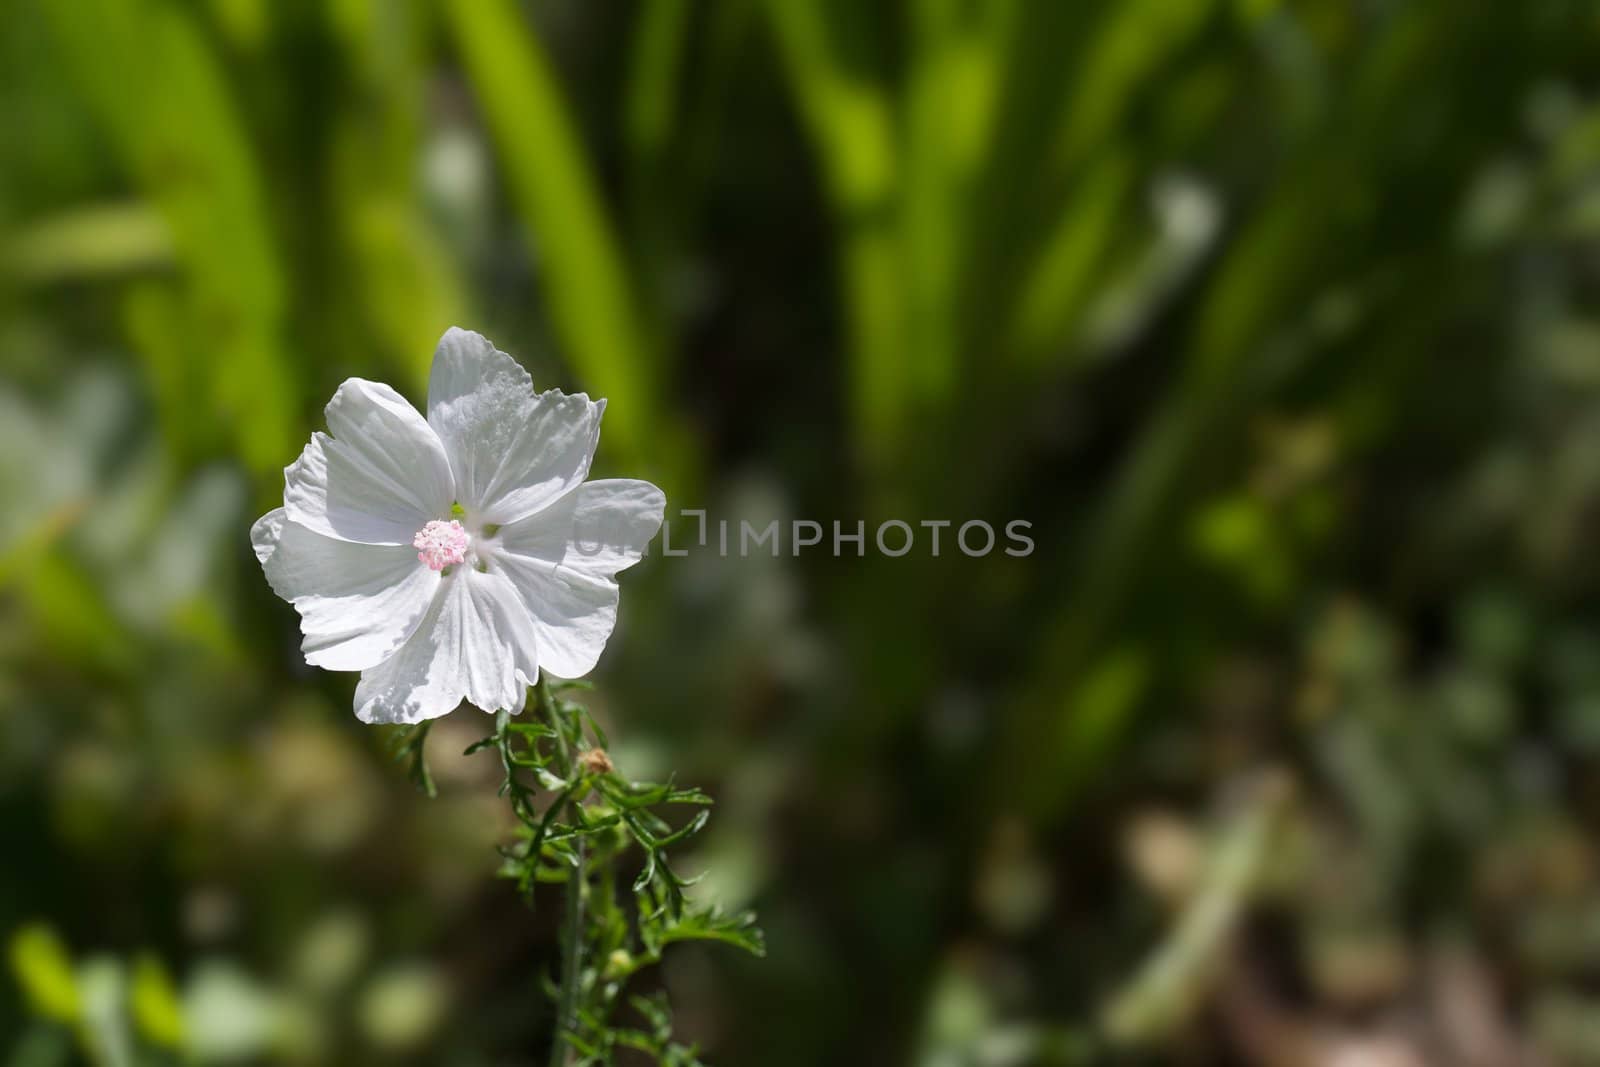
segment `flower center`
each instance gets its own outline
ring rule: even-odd
[[[447,567],[465,561],[470,537],[459,521],[453,519],[448,521],[430,520],[414,537],[412,546],[419,550],[418,559],[434,571],[442,571]]]

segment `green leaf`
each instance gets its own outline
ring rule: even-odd
[[[582,705],[573,705],[580,712],[583,719],[588,725],[594,740],[600,749],[609,749],[609,742],[606,734],[586,707]]]
[[[656,856],[654,851],[648,851],[646,857],[646,863],[632,884],[632,888],[636,893],[644,891],[648,886],[654,877],[656,869]]]
[[[661,945],[682,941],[716,941],[735,946],[757,957],[764,957],[766,953],[764,934],[756,925],[755,915],[749,911],[725,916],[716,907],[702,911],[690,911],[664,929],[660,935]]]
[[[425,758],[425,742],[432,725],[430,720],[401,730],[392,749],[395,761],[409,760],[408,778],[419,791],[431,798],[438,794]]]
[[[32,1012],[41,1017],[65,1023],[77,1022],[81,1009],[80,994],[72,962],[66,948],[52,928],[39,923],[22,926],[10,938],[8,955],[13,976],[21,987]]]
[[[699,832],[705,825],[710,816],[710,812],[703,810],[696,814],[692,820],[681,829],[657,840],[656,844],[657,848],[664,848],[685,840]]]

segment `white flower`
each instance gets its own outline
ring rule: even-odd
[[[441,338],[430,373],[427,420],[387,385],[354,378],[344,381],[325,410],[332,436],[317,432],[286,474],[284,507],[268,512],[252,528],[252,542],[273,590],[300,612],[305,659],[315,667],[362,672],[355,694],[355,714],[366,722],[413,723],[447,714],[464,699],[485,710],[520,709],[541,668],[566,679],[591,671],[615,624],[619,591],[614,575],[637,561],[662,522],[664,495],[651,483],[633,480],[586,481],[606,401],[554,391],[535,393],[527,371],[477,333],[452,328]]]

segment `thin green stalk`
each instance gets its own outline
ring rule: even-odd
[[[575,1026],[582,962],[586,846],[580,838],[576,846],[576,860],[565,888],[565,902],[562,932],[562,972],[557,1014],[557,1026],[552,1043],[549,1061],[550,1067],[562,1067],[566,1062],[566,1033]]]
[[[619,1026],[612,1020],[629,975],[658,961],[665,945],[683,940],[720,941],[762,956],[764,941],[751,913],[726,914],[713,905],[696,907],[683,896],[689,882],[673,872],[666,851],[698,833],[706,824],[711,798],[697,789],[623,779],[606,755],[606,736],[581,705],[556,698],[555,690],[579,687],[575,682],[551,684],[541,679],[532,689],[529,721],[514,722],[509,709],[496,712],[494,732],[468,746],[466,754],[494,748],[505,771],[501,794],[508,797],[519,824],[519,843],[502,849],[501,876],[515,880],[530,906],[539,883],[565,882],[564,918],[560,932],[561,970],[554,991],[556,1014],[548,1061],[549,1067],[564,1067],[576,1054],[584,1063],[609,1062],[614,1049],[627,1046],[653,1055],[662,1063],[692,1063],[692,1049],[672,1040],[670,1010],[662,998],[633,997],[627,1001],[651,1023],[648,1031]],[[639,906],[633,925],[618,906],[615,864],[635,847],[643,851],[646,864],[631,888]],[[396,753],[421,764],[424,733],[407,733]],[[702,809],[681,826],[667,820],[661,810],[680,804]],[[603,980],[588,981],[587,960],[605,961]],[[424,765],[412,773],[420,788],[428,779]],[[555,793],[541,804],[541,790]],[[591,868],[598,884],[590,885]]]
[[[576,1029],[576,1014],[581,976],[584,927],[583,900],[586,875],[586,846],[581,836],[576,843],[574,863],[565,888],[564,914],[561,932],[561,976],[555,1028],[548,1062],[551,1067],[562,1067],[566,1063],[567,1033]],[[535,690],[535,700],[555,733],[557,774],[564,779],[570,780],[574,772],[573,754],[567,734],[567,724],[561,721],[561,714],[546,677],[541,674]],[[575,809],[582,799],[575,796],[569,801]]]

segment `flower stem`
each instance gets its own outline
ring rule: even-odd
[[[693,1063],[693,1050],[672,1040],[670,1012],[663,995],[629,1000],[650,1022],[650,1030],[618,1029],[612,1018],[629,976],[660,960],[661,948],[670,941],[707,940],[734,944],[758,956],[764,954],[763,940],[751,914],[726,915],[716,907],[695,907],[682,893],[690,882],[674,873],[665,851],[703,828],[711,798],[699,790],[666,783],[634,782],[621,777],[608,757],[605,733],[582,705],[558,698],[543,678],[532,689],[528,707],[535,722],[513,722],[510,709],[496,711],[494,733],[468,746],[467,753],[496,749],[505,776],[501,787],[519,823],[517,844],[502,849],[501,876],[514,880],[531,905],[538,885],[553,880],[566,881],[555,1013],[548,1067],[608,1061],[614,1049],[623,1046],[654,1055],[658,1063]],[[624,852],[637,847],[644,854],[644,867],[632,884],[638,907],[631,921],[618,900],[617,865]],[[701,811],[677,829],[658,812],[664,805],[698,806]],[[597,807],[584,806],[592,793]]]
[[[574,861],[565,889],[564,913],[561,931],[561,977],[555,1029],[548,1062],[550,1067],[562,1067],[568,1060],[566,1035],[576,1028],[576,1013],[581,980],[586,870],[586,849],[581,836],[576,842]],[[561,777],[570,779],[575,770],[568,729],[545,677],[541,676],[536,687],[537,702],[556,734],[557,772]],[[575,797],[570,802],[576,804],[581,801]]]
[[[565,905],[562,932],[562,971],[556,1028],[549,1061],[550,1067],[563,1067],[567,1060],[565,1034],[574,1027],[581,972],[581,959],[584,916],[585,847],[580,839],[576,847],[576,863],[569,877],[565,890]]]

